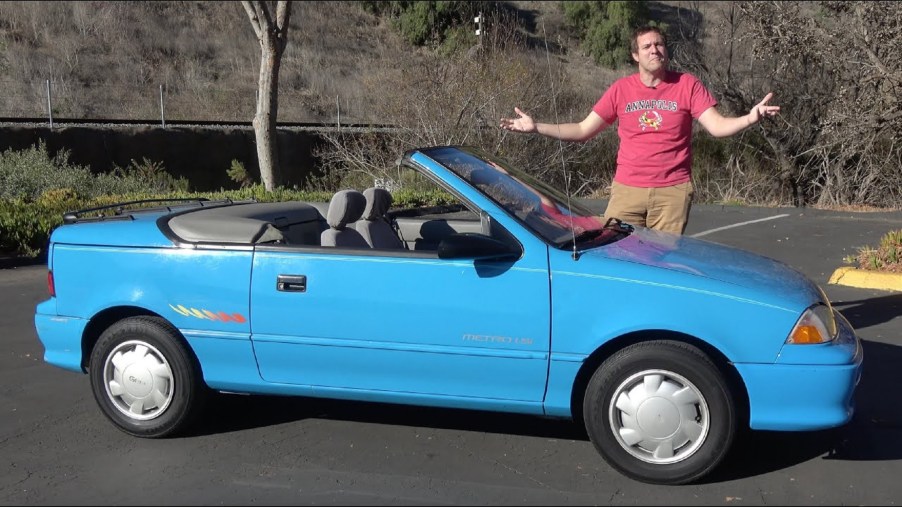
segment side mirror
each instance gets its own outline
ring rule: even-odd
[[[479,233],[456,233],[445,238],[439,243],[437,253],[439,258],[446,259],[496,259],[501,260],[508,259],[512,260],[520,257],[521,249]]]

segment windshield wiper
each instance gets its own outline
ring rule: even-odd
[[[559,247],[563,249],[572,248],[574,245],[593,240],[605,233],[605,228],[601,229],[592,229],[583,231],[564,242],[559,244]]]
[[[612,217],[606,221],[605,225],[600,229],[593,229],[585,230],[564,242],[559,244],[559,248],[566,249],[572,248],[576,245],[583,243],[590,242],[604,235],[610,230],[617,234],[610,235],[604,243],[607,244],[618,240],[632,233],[635,229],[632,225],[624,223],[619,219]]]
[[[636,229],[632,225],[624,223],[620,219],[615,217],[610,217],[606,222],[603,228],[612,230],[623,233],[628,234],[632,233]]]

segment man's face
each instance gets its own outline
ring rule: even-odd
[[[664,68],[667,62],[667,51],[665,45],[664,38],[659,34],[655,32],[649,32],[641,35],[637,39],[638,53],[632,53],[633,58],[638,64],[641,69],[652,73]]]

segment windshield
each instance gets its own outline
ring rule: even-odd
[[[619,238],[629,231],[619,228],[606,228],[602,217],[578,203],[572,201],[568,204],[566,195],[529,174],[510,167],[508,163],[474,148],[443,147],[423,150],[429,157],[441,164],[468,182],[549,243],[558,248],[573,248],[574,242],[580,247],[593,246]]]

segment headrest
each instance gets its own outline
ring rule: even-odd
[[[366,199],[366,206],[363,212],[362,219],[370,221],[378,219],[384,216],[390,207],[393,201],[391,193],[387,189],[373,187],[365,190],[363,194]]]
[[[342,229],[349,223],[359,220],[366,204],[366,198],[359,192],[352,189],[342,190],[334,194],[330,202],[326,218],[329,226],[333,228]]]

